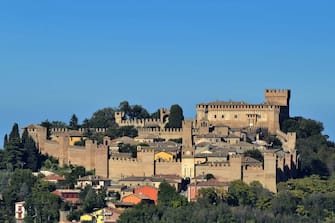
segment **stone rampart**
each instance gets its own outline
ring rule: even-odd
[[[153,136],[167,140],[171,139],[175,139],[182,138],[183,129],[181,128],[138,128],[138,136],[140,137]]]

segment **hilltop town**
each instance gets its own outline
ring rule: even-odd
[[[273,193],[277,193],[277,186],[279,182],[288,180],[296,175],[298,165],[296,146],[296,132],[282,132],[281,127],[282,123],[289,118],[290,90],[266,89],[264,93],[265,101],[258,104],[250,104],[245,102],[219,101],[196,104],[196,118],[181,120],[180,128],[167,128],[170,117],[170,110],[163,108],[159,109],[159,118],[141,119],[128,119],[124,111],[117,111],[113,114],[118,127],[128,127],[135,128],[138,133],[136,137],[125,136],[116,138],[104,136],[102,142],[89,138],[87,132],[103,135],[109,130],[105,128],[80,128],[76,129],[60,128],[47,128],[42,125],[34,124],[22,128],[22,132],[27,132],[34,142],[39,153],[55,159],[60,166],[80,166],[89,171],[93,171],[94,175],[78,178],[75,190],[68,190],[60,189],[54,193],[66,200],[73,200],[77,202],[79,192],[89,184],[97,190],[105,188],[108,194],[119,194],[119,200],[109,199],[108,206],[113,209],[103,211],[119,216],[124,209],[145,201],[150,201],[157,204],[159,189],[161,182],[168,182],[189,201],[196,201],[202,188],[214,188],[225,191],[229,190],[229,183],[240,180],[247,184],[257,181],[266,189]],[[51,173],[44,175],[49,181],[62,181],[62,177]],[[136,151],[132,153],[122,151],[123,146],[132,146]],[[66,211],[61,213],[61,220],[66,221],[67,217]],[[88,215],[88,219],[93,219],[92,215]],[[23,204],[19,202],[18,204],[23,209]]]
[[[297,165],[295,145],[296,141],[296,136],[294,132],[285,133],[281,131],[280,126],[283,121],[289,117],[290,90],[271,90],[267,89],[264,93],[266,102],[258,104],[250,104],[243,102],[224,102],[220,101],[197,104],[196,109],[196,119],[183,121],[182,128],[164,128],[170,112],[166,109],[160,109],[160,119],[124,120],[124,112],[115,112],[115,120],[118,126],[132,126],[138,129],[138,136],[134,138],[125,138],[112,139],[105,137],[102,144],[87,139],[84,147],[73,145],[82,138],[86,129],[80,129],[76,131],[70,131],[66,129],[51,129],[51,138],[47,140],[47,128],[37,125],[30,125],[24,128],[35,141],[41,153],[54,157],[59,160],[59,165],[80,165],[89,170],[95,170],[96,175],[118,181],[131,177],[149,177],[165,175],[177,175],[184,179],[188,179],[193,183],[200,175],[213,174],[218,181],[227,182],[235,180],[242,180],[247,183],[257,180],[266,188],[276,193],[276,185],[280,179],[287,179],[293,176]],[[138,144],[137,149],[137,158],[133,157],[129,154],[120,153],[118,146],[128,143],[134,145]],[[262,140],[262,134],[267,134],[275,135],[282,144],[282,149],[273,149],[271,143]],[[249,150],[259,150],[264,157],[264,162],[242,155]],[[181,145],[168,140],[182,139]],[[104,129],[93,129],[93,131],[107,131]]]

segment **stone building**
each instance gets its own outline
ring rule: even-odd
[[[84,146],[75,146],[71,140],[71,136],[67,130],[54,131],[55,137],[47,138],[47,130],[41,126],[35,125],[26,126],[28,133],[32,136],[41,152],[53,156],[59,160],[60,165],[68,164],[81,165],[88,169],[94,169],[97,175],[115,180],[123,179],[130,176],[151,176],[176,174],[183,178],[193,179],[200,175],[213,174],[219,181],[226,182],[234,180],[242,180],[248,183],[254,180],[258,181],[265,187],[276,193],[276,185],[278,181],[291,177],[294,173],[297,165],[295,145],[296,141],[296,133],[282,133],[279,126],[289,115],[290,90],[269,90],[265,91],[265,102],[260,104],[250,104],[242,102],[216,102],[197,104],[196,109],[196,118],[192,120],[185,120],[181,129],[165,129],[163,124],[169,119],[167,110],[161,110],[161,120],[123,120],[124,114],[116,113],[116,119],[119,126],[133,125],[139,128],[139,132],[144,138],[146,133],[153,137],[167,140],[183,138],[180,150],[176,150],[179,154],[171,154],[170,158],[157,159],[157,153],[162,152],[157,146],[137,146],[137,157],[133,158],[126,154],[111,152],[115,146],[115,142],[105,137],[102,145],[87,139]],[[264,157],[264,163],[254,162],[240,152],[251,148],[260,149],[248,141],[256,140],[257,129],[265,129],[280,139],[283,145],[281,151],[269,149],[263,145],[261,150]],[[206,156],[206,152],[199,158],[198,146],[207,142],[209,146],[216,147],[215,153]],[[105,129],[96,129],[103,133]]]

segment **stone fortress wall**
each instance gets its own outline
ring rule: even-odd
[[[117,122],[120,126],[139,124],[136,126],[142,135],[152,134],[164,139],[179,138],[183,139],[181,159],[171,161],[155,160],[155,152],[151,147],[138,147],[137,158],[124,157],[117,154],[112,154],[110,150],[111,140],[104,140],[103,144],[99,145],[94,141],[86,140],[85,146],[71,146],[69,142],[70,138],[68,129],[53,129],[51,133],[57,135],[58,141],[46,139],[46,130],[43,126],[33,125],[27,126],[28,133],[32,136],[41,152],[54,157],[59,160],[60,165],[70,164],[83,166],[87,169],[95,169],[97,175],[117,180],[129,176],[150,176],[160,174],[177,174],[183,177],[193,178],[204,174],[211,173],[219,180],[230,181],[239,179],[248,182],[257,180],[265,187],[276,193],[276,184],[279,179],[286,179],[291,176],[297,166],[295,145],[296,133],[284,133],[280,131],[280,122],[283,118],[288,117],[290,90],[265,90],[266,103],[256,105],[252,105],[244,103],[220,102],[199,104],[196,108],[197,115],[195,120],[185,120],[181,129],[166,129],[162,127],[168,118],[166,110],[161,110],[164,118],[157,120],[137,120],[129,121],[121,119],[124,114],[116,114],[118,117]],[[271,133],[276,134],[283,144],[283,154],[279,155],[274,151],[264,152],[264,165],[248,165],[243,162],[243,157],[239,155],[231,156],[224,162],[215,162],[195,163],[195,148],[193,139],[195,136],[208,133],[212,127],[225,125],[234,128],[268,128]],[[95,130],[103,133],[106,129]],[[158,124],[152,128],[152,123]],[[279,170],[282,176],[277,175]]]

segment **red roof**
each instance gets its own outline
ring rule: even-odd
[[[64,181],[65,179],[65,178],[56,174],[53,174],[49,175],[43,178],[46,180],[49,181]]]
[[[74,203],[77,203],[79,200],[79,194],[80,190],[69,190],[71,189],[67,190],[66,189],[62,190],[56,190],[52,192],[54,194],[60,197],[62,200]]]
[[[141,186],[143,187],[136,188],[134,189],[134,193],[139,195],[143,195],[149,198],[155,202],[156,205],[158,198],[158,189],[154,188],[156,187],[146,186]]]

